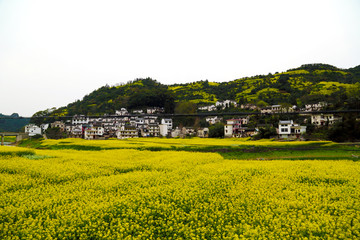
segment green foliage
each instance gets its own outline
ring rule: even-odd
[[[195,114],[197,110],[197,105],[194,103],[186,101],[181,101],[183,102],[178,102],[175,107],[175,111],[173,111],[177,114],[181,114],[185,115],[190,114]],[[191,127],[196,125],[197,119],[196,117],[191,117],[185,116],[183,117],[178,117],[174,119],[174,125],[177,126],[186,126]]]
[[[29,119],[25,119],[20,117],[17,113],[13,113],[11,116],[0,114],[0,132],[20,132],[23,127],[29,123]]]
[[[261,106],[284,103],[293,104],[299,104],[301,108],[306,104],[310,104],[325,101],[329,103],[328,109],[343,109],[360,108],[360,66],[343,70],[327,64],[306,64],[298,68],[289,70],[287,72],[243,78],[228,82],[216,83],[205,80],[184,84],[164,85],[150,78],[138,79],[119,86],[104,86],[87,95],[81,100],[76,101],[63,108],[46,110],[37,112],[31,122],[38,124],[47,121],[55,120],[57,116],[62,116],[78,114],[101,115],[105,113],[112,114],[117,110],[124,107],[129,110],[138,109],[143,109],[147,107],[164,107],[167,113],[172,113],[180,110],[175,110],[175,103],[184,102],[200,105],[209,105],[219,101],[229,99],[234,100],[241,104],[248,103],[257,103]],[[54,118],[43,118],[50,115]]]
[[[25,140],[21,140],[18,144],[19,147],[36,148],[35,149],[39,148],[43,148],[42,143],[42,139],[23,139]]]
[[[55,121],[55,118],[53,117],[47,117],[52,115],[55,110],[56,112],[56,108],[50,108],[52,109],[48,109],[41,111],[39,111],[34,114],[30,120],[30,123],[32,123],[38,126],[39,126],[43,123],[46,123]]]
[[[16,136],[4,136],[4,142],[10,142],[15,143],[16,141]]]
[[[277,135],[276,129],[273,127],[267,127],[265,128],[260,128],[258,134],[257,134],[251,139],[255,140],[264,139],[264,138],[268,139],[272,138]]]
[[[209,137],[212,138],[223,138],[224,136],[224,124],[220,122],[221,123],[217,123],[209,127]]]
[[[333,141],[340,142],[345,142],[349,141],[351,142],[360,141],[360,122],[356,121],[356,117],[357,116],[348,114],[344,116],[344,120],[335,124],[329,131],[329,139]]]
[[[58,127],[51,128],[49,127],[45,132],[45,133],[47,137],[47,138],[52,139],[57,139],[66,138],[66,134]]]
[[[21,150],[19,151],[0,151],[0,157],[21,157],[35,155],[35,152],[32,150]]]
[[[115,111],[125,107],[129,110],[140,109],[148,107],[163,107],[167,113],[173,113],[174,109],[174,97],[171,91],[169,91],[167,86],[160,83],[150,78],[144,79],[137,79],[133,81],[129,81],[128,83],[123,85],[110,87],[111,86],[104,86],[94,91],[88,95],[84,96],[83,100],[78,100],[70,104],[66,107],[54,111],[53,115],[56,113],[63,112],[65,108],[68,115],[81,114],[93,115],[114,114]]]

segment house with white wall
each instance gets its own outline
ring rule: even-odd
[[[49,128],[49,124],[47,123],[43,123],[45,124],[41,124],[40,127],[43,133],[45,131]]]
[[[159,124],[159,129],[160,135],[164,137],[168,136],[168,134],[171,129],[169,130],[168,125],[166,124]]]
[[[306,133],[306,126],[300,126],[300,125],[293,122],[293,120],[280,120],[279,122],[277,131],[278,131],[279,138],[286,139],[296,139],[300,138],[302,134]]]
[[[164,108],[156,107],[152,107],[154,108],[147,108],[146,111],[147,115],[148,114],[163,113],[164,112]]]
[[[172,131],[171,130],[173,127],[173,123],[172,119],[167,118],[165,119],[161,119],[161,124],[163,124],[167,125],[168,131]]]
[[[318,126],[333,125],[335,122],[340,120],[340,119],[335,117],[334,114],[312,114],[311,117],[311,124]]]
[[[226,100],[224,101],[217,101],[215,104],[216,107],[220,107],[222,109],[226,109],[224,108],[230,107],[232,106],[237,107],[237,102],[233,100]]]
[[[198,107],[198,110],[203,111],[216,111],[217,109],[215,105],[210,105],[206,106]]]
[[[314,111],[318,111],[322,110],[328,106],[328,103],[326,102],[317,102],[319,103],[310,104],[306,104],[305,107],[305,111],[308,112]]]
[[[52,123],[51,122],[51,127],[53,128],[58,127],[56,128],[60,128],[61,131],[65,131],[65,123],[61,121],[56,121]]]
[[[34,124],[29,124],[25,126],[25,133],[27,133],[30,137],[39,134],[40,134],[41,136],[42,132],[41,128]]]
[[[76,125],[78,126],[74,126],[71,131],[71,137],[77,138],[81,138],[83,133],[82,125]]]
[[[120,110],[116,110],[115,113],[115,115],[128,115],[129,114],[126,108],[121,108]]]
[[[71,124],[76,125],[88,124],[89,122],[89,118],[84,115],[74,115],[72,119]]]
[[[149,124],[147,128],[148,132],[148,136],[153,137],[158,137],[160,134],[160,128],[158,124]]]
[[[222,121],[222,118],[217,116],[208,116],[210,117],[206,117],[205,119],[206,123],[207,121],[210,125],[218,123]]]
[[[137,128],[134,126],[128,125],[124,125],[126,126],[121,126],[121,127],[118,131],[117,129],[116,135],[118,139],[135,138],[139,136]]]
[[[199,128],[197,131],[197,136],[201,138],[207,138],[209,133],[209,128]]]
[[[143,114],[144,112],[144,111],[140,109],[141,110],[133,110],[133,113],[136,114]]]
[[[228,119],[227,121],[226,119],[226,124],[224,126],[224,136],[227,137],[240,137],[240,133],[239,130],[241,127],[242,123],[242,119]]]
[[[84,139],[90,140],[91,139],[98,139],[102,137],[103,137],[104,133],[104,127],[100,124],[95,124],[91,127],[89,127],[85,129],[84,134]]]

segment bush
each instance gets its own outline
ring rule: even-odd
[[[251,140],[257,140],[265,138],[269,139],[272,138],[277,135],[276,129],[273,127],[268,127],[264,128],[260,128],[258,134],[257,134],[251,138],[253,139]]]
[[[209,138],[223,138],[224,136],[224,124],[222,123],[217,123],[209,127]]]

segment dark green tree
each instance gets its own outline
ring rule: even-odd
[[[212,138],[223,138],[224,136],[224,124],[222,123],[217,123],[209,127],[209,137]]]

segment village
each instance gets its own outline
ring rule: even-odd
[[[34,124],[25,125],[25,132],[31,137],[38,135],[48,138],[46,133],[49,128],[57,128],[64,136],[72,138],[97,139],[101,140],[112,138],[122,139],[140,137],[163,137],[182,138],[190,136],[195,136],[203,138],[209,137],[209,128],[213,125],[222,122],[224,123],[223,129],[224,133],[223,136],[229,138],[237,138],[252,137],[259,133],[259,129],[270,126],[265,124],[258,124],[254,127],[248,127],[251,116],[251,112],[247,115],[239,117],[224,119],[218,116],[210,116],[204,118],[209,127],[197,127],[175,126],[172,118],[161,118],[156,114],[163,114],[164,108],[154,107],[143,110],[134,110],[130,113],[125,108],[115,111],[115,115],[91,118],[84,115],[75,115],[71,119],[64,121],[55,121],[51,123],[45,123],[38,126]],[[333,124],[341,119],[331,114],[313,113],[322,110],[328,105],[324,102],[306,105],[304,109],[299,109],[295,106],[285,108],[280,105],[274,105],[262,108],[252,104],[238,105],[235,101],[229,100],[221,101],[217,101],[215,105],[203,106],[197,109],[202,112],[211,112],[225,109],[229,107],[238,107],[241,109],[260,111],[262,115],[268,115],[282,113],[289,113],[297,111],[306,112],[302,114],[311,118],[311,124],[317,127]],[[306,126],[291,119],[283,119],[278,121],[277,125],[272,127],[276,127],[277,139],[302,140],[302,135],[306,133]]]

